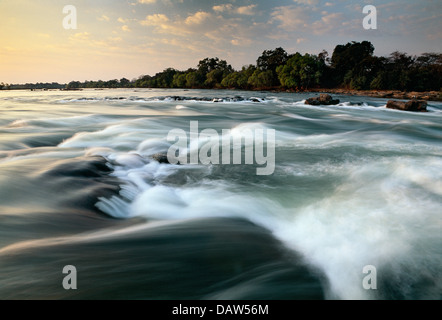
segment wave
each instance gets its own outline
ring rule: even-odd
[[[137,103],[158,102],[199,102],[222,103],[234,103],[238,102],[245,103],[263,103],[267,102],[267,99],[253,96],[249,97],[240,96],[226,97],[199,97],[177,96],[156,96],[147,98],[135,96],[128,97],[85,97],[65,99],[61,99],[56,101],[57,103],[64,104],[76,102],[133,102]]]
[[[83,125],[86,123],[90,124],[97,123],[102,123],[105,119],[104,117],[96,115],[84,115],[82,116],[59,117],[49,118],[23,119],[15,120],[6,127],[11,128],[36,127],[50,128],[65,127],[78,126]]]
[[[303,268],[294,278],[275,277],[275,272],[284,274],[296,265],[279,261],[280,250],[300,255],[302,262],[321,279],[327,299],[439,299],[442,288],[440,269],[442,174],[439,113],[415,114],[385,110],[383,100],[356,101],[347,96],[339,106],[306,106],[300,95],[255,93],[257,100],[244,92],[236,99],[236,93],[214,91],[171,94],[155,91],[135,96],[119,90],[113,98],[109,93],[54,95],[42,105],[32,105],[28,114],[4,110],[6,122],[1,128],[0,192],[2,215],[7,224],[0,226],[2,269],[15,276],[2,281],[10,286],[5,291],[26,292],[14,288],[15,281],[24,283],[16,266],[34,268],[39,256],[56,252],[58,261],[65,261],[74,252],[89,270],[95,269],[92,277],[109,279],[124,270],[127,278],[111,282],[126,289],[139,281],[160,281],[149,297],[158,297],[158,289],[167,281],[176,283],[178,289],[186,286],[179,280],[188,261],[208,260],[206,266],[216,269],[231,268],[233,272],[222,273],[211,283],[202,281],[199,297],[220,298],[253,297],[253,288],[272,279],[281,283],[262,291],[262,296],[276,291],[299,287],[299,274],[308,272]],[[189,121],[198,121],[200,130],[212,128],[222,140],[225,134],[238,137],[243,130],[276,130],[276,162],[273,176],[257,176],[254,165],[214,165],[190,164],[172,165],[155,161],[154,155],[167,152],[171,145],[166,136],[174,127],[189,132]],[[378,272],[378,290],[370,291],[363,288],[363,267],[374,265]],[[200,142],[188,143],[183,153],[199,152],[208,138],[202,134]],[[196,263],[186,270],[188,278],[195,278]],[[33,257],[32,263],[24,264],[26,255]],[[41,117],[42,107],[49,112],[47,118]],[[135,297],[144,297],[145,285]],[[101,278],[99,273],[108,268],[109,273]],[[254,146],[249,139],[243,147]],[[247,265],[242,259],[257,261]]]
[[[243,184],[224,176],[223,180],[213,180],[214,167],[185,165],[173,166],[141,158],[135,151],[108,157],[114,169],[113,175],[123,182],[120,194],[109,198],[100,198],[97,207],[105,213],[120,219],[144,217],[151,221],[196,219],[201,218],[241,218],[267,229],[289,248],[301,253],[311,266],[320,270],[326,277],[327,297],[343,299],[366,299],[374,297],[362,287],[363,267],[367,265],[375,265],[381,273],[399,272],[396,281],[389,280],[390,292],[381,297],[399,297],[412,298],[421,297],[419,293],[407,291],[401,281],[406,278],[410,285],[425,285],[427,276],[442,262],[438,259],[429,262],[426,255],[437,256],[435,243],[440,242],[440,222],[435,213],[440,208],[442,162],[438,158],[430,157],[425,158],[426,168],[420,167],[421,160],[393,157],[382,159],[373,157],[364,162],[327,163],[318,163],[313,166],[305,165],[296,167],[297,176],[326,185],[325,193],[310,189],[311,194],[303,192],[308,201],[279,202],[277,196],[272,197],[269,189],[263,197],[255,188],[249,191]],[[433,293],[442,288],[432,275],[428,288]],[[277,167],[276,177],[287,171],[287,166]],[[261,188],[269,188],[269,184],[264,184]],[[293,192],[299,188],[292,185]],[[149,141],[146,146],[156,143]]]

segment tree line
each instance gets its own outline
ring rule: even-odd
[[[224,60],[217,58],[206,58],[200,61],[196,67],[182,71],[172,68],[168,68],[152,76],[148,75],[143,75],[131,81],[125,78],[106,81],[73,81],[66,85],[66,89],[93,88],[202,88],[210,89],[279,90],[305,91],[314,88],[341,88],[358,90],[440,91],[442,87],[442,53],[424,53],[419,56],[414,56],[401,52],[395,51],[387,57],[378,57],[374,55],[374,47],[369,41],[357,42],[353,41],[343,45],[337,45],[331,56],[325,50],[318,54],[302,54],[298,52],[290,54],[280,47],[273,50],[265,50],[258,58],[255,64],[243,66],[241,70],[236,70]]]

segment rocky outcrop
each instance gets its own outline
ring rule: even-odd
[[[394,109],[398,110],[416,112],[427,112],[427,102],[422,100],[418,100],[402,101],[389,100],[387,103],[386,107],[390,109]]]
[[[318,106],[319,105],[336,105],[340,103],[340,100],[336,99],[334,99],[328,94],[320,94],[320,96],[318,97],[310,98],[305,101],[305,104]]]
[[[157,153],[152,156],[152,159],[160,163],[170,164],[166,153]]]

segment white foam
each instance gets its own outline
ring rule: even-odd
[[[115,149],[119,149],[134,150],[139,143],[148,137],[157,136],[165,136],[162,130],[156,129],[157,125],[151,121],[144,119],[138,119],[134,120],[130,120],[122,121],[116,124],[112,124],[101,130],[90,132],[79,132],[72,137],[62,142],[58,147],[67,148],[89,148],[105,146]]]
[[[339,173],[346,178],[331,194],[305,207],[300,207],[295,203],[284,206],[270,198],[247,191],[233,183],[202,180],[195,186],[167,186],[155,183],[159,178],[185,172],[189,167],[161,165],[153,162],[138,168],[121,168],[116,171],[127,184],[125,192],[132,201],[124,201],[118,198],[102,199],[99,208],[116,217],[133,217],[140,216],[156,220],[182,220],[212,217],[231,217],[247,219],[269,230],[288,247],[300,252],[309,264],[322,271],[328,280],[327,298],[368,299],[372,296],[362,285],[364,265],[373,265],[382,271],[386,266],[403,272],[404,265],[418,277],[423,271],[435,268],[434,261],[426,262],[426,253],[422,249],[431,250],[431,241],[440,237],[441,222],[435,213],[440,207],[440,202],[428,198],[427,190],[440,196],[442,175],[442,164],[440,160],[430,160],[427,164],[430,169],[412,170],[418,165],[414,159],[393,158],[379,161],[368,161],[356,164],[341,163],[335,169],[330,162],[331,169],[321,173],[325,177]],[[306,175],[319,174],[314,170],[306,171],[299,167]],[[415,189],[411,184],[418,184]]]

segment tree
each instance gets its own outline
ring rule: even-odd
[[[130,81],[126,78],[122,78],[121,80],[120,78],[119,84],[121,87],[126,88],[130,87]]]
[[[168,68],[157,74],[154,77],[153,81],[154,87],[165,88],[171,88],[172,86],[174,76],[178,71],[173,68]]]
[[[410,76],[412,67],[414,64],[414,58],[404,53],[398,51],[394,51],[390,56],[388,60],[388,68],[390,75],[389,81],[392,88],[396,88],[401,90],[405,90],[410,89],[411,80]]]
[[[119,81],[116,79],[111,80],[107,81],[105,85],[107,89],[108,88],[118,88],[119,84]]]
[[[234,71],[231,65],[228,64],[225,60],[221,60],[217,57],[215,58],[206,58],[200,61],[197,67],[197,73],[199,73],[200,79],[206,87],[210,87],[211,88],[216,87],[220,85],[223,78]]]
[[[248,89],[252,88],[252,86],[248,81],[249,79],[257,69],[254,65],[249,65],[247,66],[243,66],[241,70],[230,73],[225,77],[223,79],[221,82],[221,86],[225,88],[231,88]]]
[[[80,88],[80,82],[78,81],[71,81],[68,85],[67,83],[66,89],[71,89],[69,90],[76,89]]]
[[[238,88],[238,81],[240,77],[240,72],[236,71],[234,72],[229,74],[224,78],[223,78],[221,82],[221,86],[224,88]]]
[[[283,48],[279,47],[274,50],[267,50],[263,51],[262,55],[258,58],[257,62],[257,66],[259,70],[265,71],[270,70],[275,73],[277,67],[286,63],[288,59],[288,55],[287,53]]]
[[[203,84],[202,77],[200,73],[196,71],[191,71],[186,74],[186,87],[191,88],[200,88]]]
[[[271,82],[270,86],[278,85],[278,79],[276,71],[277,67],[286,63],[289,57],[286,51],[283,48],[279,47],[274,50],[267,50],[263,51],[262,55],[257,59],[257,68],[262,71],[270,71],[271,78]]]
[[[253,74],[249,77],[248,82],[249,85],[256,89],[264,89],[272,87],[274,83],[274,76],[272,71],[271,70],[267,70],[265,71],[257,69],[258,70],[255,70]]]
[[[229,72],[233,72],[233,68],[224,60],[220,60],[217,56],[216,58],[206,58],[202,60],[200,60],[198,65],[197,67],[197,71],[203,74],[206,74],[214,70],[224,70]]]
[[[428,90],[432,90],[436,91],[441,90],[442,86],[442,54],[436,53],[425,53],[418,57],[415,61],[415,68],[414,72],[413,83],[415,90],[421,91]]]
[[[176,73],[173,78],[172,86],[176,88],[185,88],[186,86],[186,73]]]
[[[135,82],[135,87],[144,88],[145,88],[149,87],[152,77],[148,75],[142,75],[144,76],[140,76]]]
[[[251,65],[245,66],[243,66],[240,72],[240,74],[239,78],[237,82],[238,87],[242,89],[250,89],[251,87],[248,81],[249,79],[254,73],[257,69],[255,66],[250,64]]]
[[[334,72],[336,85],[349,85],[349,75],[352,79],[361,78],[356,81],[360,82],[364,77],[367,78],[367,74],[371,72],[371,62],[370,58],[373,57],[374,47],[369,41],[364,41],[361,43],[354,41],[345,45],[339,45],[335,47],[331,60],[331,66]]]
[[[307,89],[310,87],[319,85],[325,65],[323,57],[320,58],[315,55],[306,54],[303,56],[299,53],[292,55],[285,65],[282,65],[277,68],[277,72],[281,85],[286,88],[297,89]]]
[[[216,69],[211,71],[206,75],[206,80],[204,83],[206,87],[214,88],[220,86],[221,83],[224,75],[224,71],[220,69]]]

